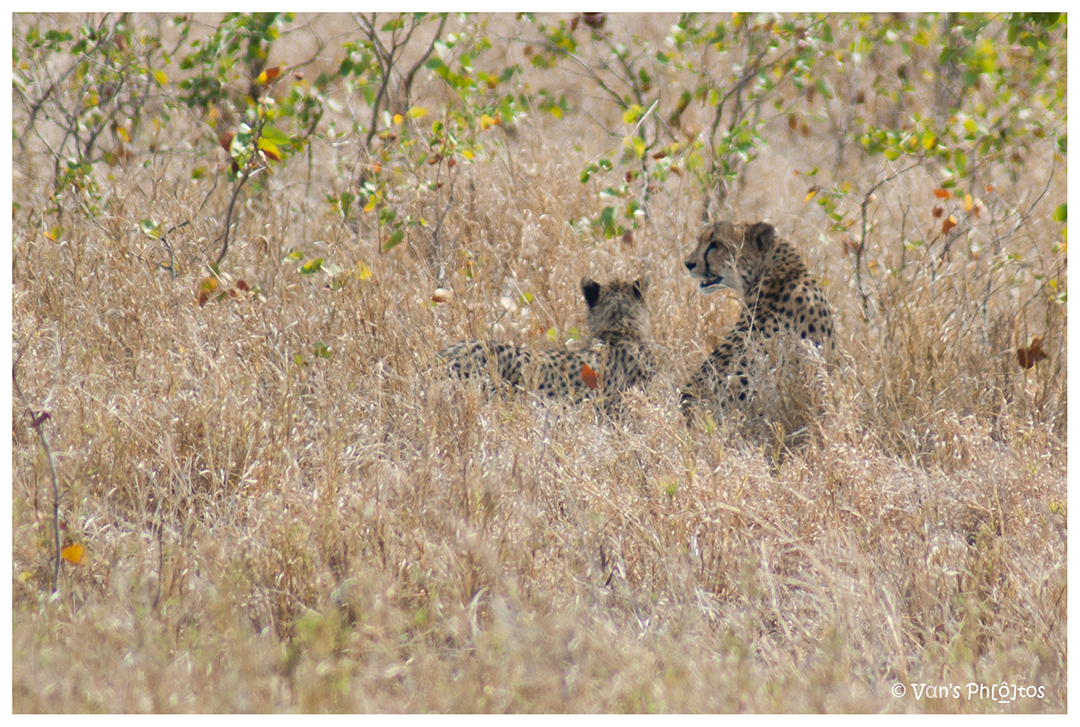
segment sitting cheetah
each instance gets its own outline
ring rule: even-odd
[[[655,373],[655,363],[650,344],[650,313],[643,300],[649,281],[638,280],[631,283],[617,280],[603,285],[585,277],[580,284],[588,306],[587,321],[594,340],[589,347],[575,350],[532,350],[523,346],[488,341],[470,340],[454,344],[439,352],[438,356],[448,364],[449,373],[461,377],[490,374],[512,385],[549,398],[562,397],[581,398],[595,388],[611,402],[617,401],[623,391],[635,385],[647,383]]]
[[[685,262],[691,276],[701,280],[700,290],[706,294],[728,287],[743,299],[745,307],[736,324],[682,389],[681,403],[684,414],[703,404],[720,419],[733,407],[744,410],[760,387],[762,344],[779,334],[775,340],[809,341],[829,356],[835,351],[832,315],[820,285],[812,278],[798,253],[786,242],[777,239],[775,230],[769,223],[741,224],[719,221],[707,226],[699,235],[697,247]],[[775,365],[775,342],[770,350]]]

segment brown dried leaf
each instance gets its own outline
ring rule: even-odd
[[[1017,349],[1017,355],[1020,366],[1025,369],[1031,369],[1037,362],[1048,358],[1048,354],[1042,349],[1043,336],[1037,336],[1032,338],[1031,344],[1026,348],[1022,346]]]
[[[581,377],[586,386],[593,390],[597,390],[599,386],[598,376],[594,370],[587,364],[582,364]]]

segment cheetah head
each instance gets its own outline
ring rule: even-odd
[[[704,293],[712,293],[724,288],[730,289],[740,296],[744,296],[752,283],[759,277],[767,254],[776,240],[776,231],[769,223],[761,222],[751,225],[719,221],[710,224],[699,234],[697,246],[684,263],[692,277],[701,280],[699,290]]]
[[[644,302],[644,295],[649,285],[649,278],[641,278],[632,282],[617,280],[604,284],[598,283],[587,277],[581,281],[582,291],[588,306],[587,321],[592,335],[601,339],[629,334],[642,337],[648,337],[650,333],[651,318],[650,313]]]

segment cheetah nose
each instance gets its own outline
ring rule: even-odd
[[[684,263],[688,271],[692,272],[695,267],[696,267],[696,263],[691,261],[687,261]]]

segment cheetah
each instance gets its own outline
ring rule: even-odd
[[[593,339],[589,347],[572,350],[533,350],[523,346],[489,341],[469,340],[453,344],[437,354],[447,365],[448,373],[461,379],[489,374],[511,386],[533,392],[547,399],[561,398],[582,399],[594,388],[608,403],[618,403],[623,392],[637,385],[644,385],[654,376],[656,365],[650,342],[650,313],[644,301],[649,280],[641,279],[631,282],[617,280],[601,285],[586,276],[581,282],[581,289],[588,307],[587,320]]]
[[[779,240],[773,226],[767,223],[741,224],[719,221],[707,225],[699,235],[697,247],[684,263],[691,277],[700,280],[700,292],[709,293],[728,287],[744,301],[743,311],[735,325],[682,389],[680,399],[684,415],[700,407],[722,419],[733,409],[748,411],[750,402],[760,389],[763,370],[761,354],[768,350],[773,370],[780,368],[776,342],[781,341],[807,341],[829,358],[836,350],[832,313],[820,285],[811,275],[797,251],[787,242]]]

